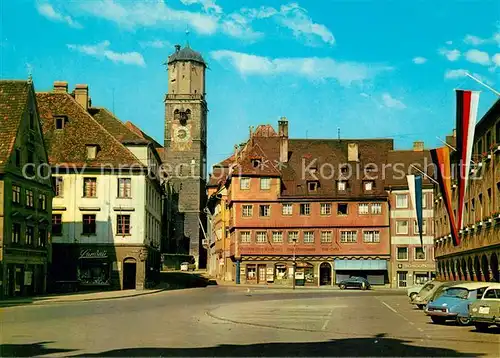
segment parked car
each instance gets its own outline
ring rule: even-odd
[[[500,283],[490,283],[483,295],[482,298],[472,303],[469,308],[469,316],[472,324],[475,326],[478,331],[487,331],[490,325],[496,325],[500,327]]]
[[[369,289],[371,288],[370,284],[366,278],[353,276],[347,279],[345,279],[339,282],[338,285],[340,289],[353,288],[359,288],[363,290]]]
[[[443,293],[445,288],[457,283],[453,281],[439,281],[433,280],[426,283],[422,288],[417,295],[410,299],[410,303],[416,305],[419,309],[423,309],[427,304],[429,302],[436,299]]]
[[[471,320],[469,316],[469,305],[473,302],[481,298],[486,289],[490,284],[486,282],[474,282],[468,283],[456,284],[450,287],[447,287],[442,295],[436,299],[428,303],[425,310],[425,314],[431,317],[431,318],[434,323],[443,323],[447,320],[455,320],[460,325],[466,325],[470,324]]]
[[[424,286],[425,285],[417,285],[407,288],[407,294],[410,299],[413,299],[420,291]]]
[[[181,271],[194,271],[196,267],[196,265],[188,262],[183,262],[180,267]]]

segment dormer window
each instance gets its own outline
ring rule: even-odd
[[[93,160],[94,158],[95,160],[98,152],[98,145],[88,145],[86,146],[87,154],[87,159]]]
[[[337,190],[340,191],[346,191],[347,187],[347,181],[338,181],[337,184]]]
[[[262,160],[261,158],[255,158],[251,159],[252,166],[253,168],[257,168],[261,166]]]
[[[308,181],[307,186],[308,184],[308,189],[310,192],[314,192],[317,191],[317,190],[319,186],[319,182],[317,181]]]
[[[342,165],[340,168],[340,173],[344,176],[348,174],[349,169],[348,165]]]
[[[55,128],[56,130],[60,130],[64,129],[65,126],[67,122],[67,117],[65,116],[56,116],[55,119]]]
[[[364,181],[363,186],[364,184],[364,190],[367,191],[372,191],[374,186],[374,182],[372,181]]]

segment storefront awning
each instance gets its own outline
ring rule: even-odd
[[[387,261],[378,259],[370,260],[357,260],[339,259],[334,260],[335,265],[334,269],[337,270],[387,270]]]

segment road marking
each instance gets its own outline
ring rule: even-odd
[[[397,314],[399,314],[395,309],[386,303],[382,301],[379,301],[392,311]]]
[[[327,318],[324,323],[322,327],[323,332],[326,328],[329,322],[333,312],[333,307],[331,310],[330,308],[329,314],[328,312]]]

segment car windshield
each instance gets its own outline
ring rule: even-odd
[[[433,283],[429,283],[425,284],[422,288],[420,292],[427,292],[432,290],[435,286]]]
[[[462,299],[466,299],[468,296],[469,292],[467,289],[463,288],[450,288],[445,291],[444,296],[460,298]]]

